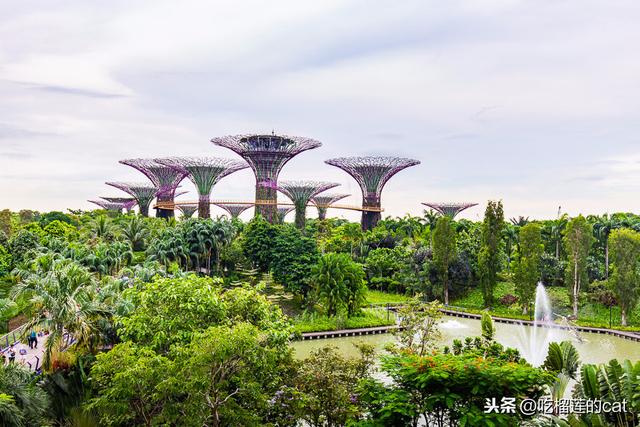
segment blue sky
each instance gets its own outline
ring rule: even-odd
[[[640,4],[634,1],[545,0],[533,1],[206,1],[14,2],[0,1],[0,208],[43,210],[92,207],[85,199],[118,193],[102,184],[108,180],[142,180],[134,170],[117,164],[118,159],[142,156],[199,155],[234,157],[233,153],[209,143],[210,137],[232,133],[271,132],[308,136],[322,141],[324,146],[295,158],[283,171],[282,179],[326,179],[344,184],[335,190],[355,195],[346,202],[359,204],[359,188],[346,174],[322,162],[327,158],[346,155],[398,155],[420,159],[422,164],[396,175],[382,195],[387,215],[421,214],[421,201],[477,201],[482,205],[467,212],[467,218],[480,218],[487,199],[503,199],[506,215],[554,218],[560,205],[569,214],[640,210],[640,54]],[[213,199],[252,199],[254,183],[250,172],[243,171],[222,180],[214,190]],[[357,219],[356,213],[335,214]]]

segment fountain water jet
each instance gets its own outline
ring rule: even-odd
[[[553,320],[553,314],[551,304],[547,293],[543,284],[539,282],[536,289],[533,324],[532,326],[521,325],[520,330],[520,334],[521,352],[524,358],[534,366],[539,366],[543,364],[547,354],[550,342],[559,341],[560,336],[559,331]]]

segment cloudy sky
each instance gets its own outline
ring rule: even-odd
[[[359,204],[359,189],[345,173],[322,162],[327,158],[344,155],[397,155],[419,159],[422,165],[403,171],[391,180],[382,196],[387,215],[421,214],[421,201],[477,201],[483,206],[468,210],[467,218],[479,218],[487,199],[503,199],[506,216],[556,217],[558,206],[570,214],[640,210],[640,45],[640,5],[636,0],[437,1],[159,1],[0,1],[0,208],[43,210],[92,207],[85,199],[119,193],[103,184],[105,180],[141,180],[141,175],[116,161],[123,158],[180,155],[236,156],[208,142],[211,137],[230,133],[269,132],[308,136],[322,141],[324,147],[304,153],[289,163],[281,177],[285,179],[326,179],[343,183],[340,191],[354,194],[348,203]],[[245,170],[222,180],[214,190],[214,199],[252,199],[254,177]]]

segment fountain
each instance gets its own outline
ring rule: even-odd
[[[553,315],[551,304],[547,293],[543,284],[539,282],[536,289],[533,322],[533,327],[521,324],[520,329],[520,344],[522,356],[534,366],[538,366],[542,365],[547,355],[549,344],[552,342],[561,340],[560,330],[556,326],[553,320]]]

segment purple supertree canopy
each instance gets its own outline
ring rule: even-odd
[[[311,200],[316,205],[318,212],[318,217],[322,220],[326,218],[327,209],[336,202],[351,195],[349,194],[321,194],[313,197]]]
[[[281,181],[277,183],[272,181],[266,181],[262,183],[262,186],[276,189],[284,194],[292,200],[295,205],[301,205],[306,206],[312,198],[322,192],[340,185],[339,183],[312,181]]]
[[[232,218],[236,218],[245,211],[254,206],[254,204],[230,203],[213,203],[217,206],[225,210],[230,214]]]
[[[182,213],[185,218],[191,218],[193,215],[198,209],[198,204],[193,203],[195,204],[179,204],[175,206],[182,212]]]
[[[120,163],[134,168],[144,174],[158,189],[158,196],[172,200],[174,191],[177,187],[187,175],[186,171],[177,169],[158,162],[154,159],[137,158],[135,159],[129,159],[121,160]]]
[[[99,197],[102,199],[108,202],[114,203],[118,203],[123,204],[124,209],[130,210],[131,209],[137,204],[137,200],[135,198],[131,197]]]
[[[260,214],[270,221],[275,221],[277,195],[275,189],[261,186],[261,182],[268,181],[277,182],[279,174],[284,166],[290,159],[304,151],[320,147],[321,143],[311,138],[283,135],[263,135],[256,134],[252,135],[233,135],[214,138],[210,141],[217,145],[230,149],[245,159],[252,169],[256,178],[256,214]],[[266,201],[271,203],[260,203]]]
[[[320,142],[310,138],[284,135],[231,135],[229,136],[217,137],[210,140],[215,144],[230,149],[245,159],[251,167],[256,175],[258,182],[264,181],[268,179],[276,180],[277,176],[286,162],[301,152],[322,146]]]
[[[286,215],[295,209],[293,206],[279,206],[281,207],[277,207],[276,213],[278,222],[280,223],[284,222]]]
[[[171,157],[173,158],[155,159],[157,162],[180,171],[186,174],[196,187],[199,195],[209,195],[213,186],[222,178],[234,172],[249,167],[246,163],[241,161],[230,159],[211,157]]]
[[[111,211],[121,212],[124,207],[125,209],[125,204],[123,203],[115,202],[111,202],[104,200],[87,200],[91,203],[95,204],[99,206],[103,209]]]
[[[119,189],[129,194],[135,198],[140,209],[140,213],[144,216],[148,216],[148,212],[149,206],[157,193],[158,189],[155,185],[148,183],[117,182],[107,182],[106,184]]]
[[[330,159],[325,161],[327,164],[341,168],[354,178],[360,186],[365,198],[374,197],[379,199],[384,186],[390,178],[403,169],[420,164],[420,161],[411,159],[394,157],[372,157],[347,157]]]
[[[390,178],[403,169],[420,164],[419,160],[395,157],[375,157],[347,157],[330,159],[325,161],[325,163],[341,168],[354,178],[360,186],[363,194],[363,204],[362,225],[363,229],[367,230],[373,228],[381,218],[381,194],[384,187]]]
[[[458,203],[454,202],[423,202],[422,204],[431,208],[435,210],[441,214],[449,217],[453,219],[461,212],[469,208],[477,205],[477,203],[472,203],[462,202]]]
[[[322,194],[315,196],[311,199],[314,204],[318,207],[329,207],[336,202],[350,196],[350,194]]]

